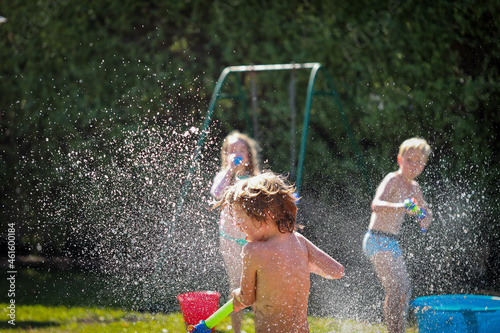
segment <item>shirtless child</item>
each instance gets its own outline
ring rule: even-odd
[[[432,220],[432,214],[424,198],[419,185],[414,179],[421,174],[426,164],[431,151],[430,147],[424,139],[418,138],[413,138],[405,141],[401,144],[397,158],[399,169],[386,175],[377,190],[372,203],[372,211],[371,220],[363,242],[363,250],[372,263],[385,291],[384,318],[389,333],[400,333],[405,331],[406,315],[409,303],[411,288],[407,271],[398,239],[405,214],[415,215],[417,213],[407,210],[404,203],[404,199],[415,198],[417,205],[425,209],[427,213],[425,218],[419,220],[422,231],[428,229]]]
[[[221,200],[215,207],[223,208],[228,206],[236,224],[246,235],[247,244],[243,247],[242,254],[243,268],[240,287],[232,292],[234,312],[252,305],[255,313],[255,333],[266,332],[301,333],[310,331],[307,319],[308,298],[310,287],[310,272],[315,273],[328,279],[337,279],[343,276],[343,266],[313,244],[303,236],[297,232],[296,217],[297,209],[295,202],[293,186],[287,185],[283,177],[268,171],[258,175],[238,182],[227,190]]]

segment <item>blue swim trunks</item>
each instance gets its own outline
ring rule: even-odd
[[[392,234],[379,231],[375,230],[368,230],[364,237],[363,242],[363,251],[368,258],[379,252],[388,251],[392,252],[393,256],[396,258],[402,255],[402,253],[397,236]]]

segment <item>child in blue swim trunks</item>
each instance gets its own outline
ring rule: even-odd
[[[417,205],[426,210],[427,216],[419,221],[421,229],[428,229],[432,220],[432,214],[424,198],[420,186],[414,179],[421,174],[432,151],[426,140],[419,138],[411,138],[401,144],[397,158],[399,169],[386,175],[377,190],[371,206],[372,210],[371,220],[366,234],[363,241],[363,250],[372,263],[385,291],[384,318],[389,333],[401,333],[405,331],[406,317],[411,291],[411,287],[406,267],[398,239],[405,214],[415,215],[416,213],[405,208],[404,199],[415,198]]]
[[[245,179],[260,174],[258,155],[258,145],[256,141],[238,131],[233,131],[224,139],[221,151],[221,169],[217,174],[214,179],[211,191],[211,195],[217,200],[221,199],[227,187],[234,185],[238,180]],[[242,269],[241,252],[243,246],[247,243],[245,234],[237,228],[227,209],[224,209],[221,213],[219,224],[220,246],[230,284],[230,291],[239,288]],[[231,313],[232,326],[235,333],[241,332],[241,324],[242,312]]]

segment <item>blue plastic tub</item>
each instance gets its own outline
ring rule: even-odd
[[[500,297],[492,296],[470,295],[437,295],[416,298],[411,305],[415,313],[417,321],[419,333],[429,332],[432,333],[456,332],[483,333],[496,333],[500,332]]]

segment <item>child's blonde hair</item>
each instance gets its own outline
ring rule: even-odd
[[[221,170],[225,170],[228,166],[227,165],[227,150],[230,145],[235,142],[239,140],[243,141],[246,145],[249,153],[250,163],[248,167],[250,175],[255,175],[259,174],[259,160],[258,156],[259,148],[258,143],[247,135],[242,133],[237,130],[234,130],[225,137],[221,150],[221,162],[222,160]]]
[[[222,210],[227,206],[231,207],[236,205],[242,208],[249,217],[261,222],[265,222],[268,216],[277,223],[279,231],[282,233],[295,231],[302,226],[296,224],[297,208],[293,194],[295,190],[295,186],[287,184],[284,177],[270,171],[266,171],[261,174],[250,178],[238,181],[235,185],[227,188],[222,198],[213,208],[221,207]]]
[[[419,137],[416,137],[405,140],[400,146],[398,156],[402,156],[404,153],[410,149],[415,149],[420,151],[426,156],[426,160],[428,159],[431,153],[431,148],[430,146],[425,139]]]

